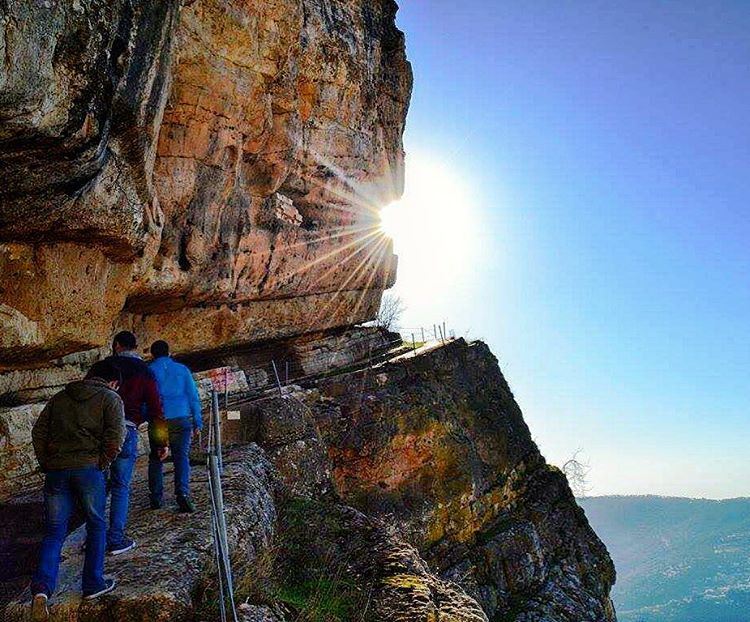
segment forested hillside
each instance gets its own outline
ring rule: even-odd
[[[613,595],[619,620],[626,622],[750,622],[750,498],[720,501],[638,496],[634,497],[600,497],[585,499],[580,502],[594,528],[606,544],[615,562],[618,576]]]

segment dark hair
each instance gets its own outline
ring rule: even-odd
[[[162,357],[169,356],[169,346],[167,342],[162,340],[158,340],[153,343],[150,348],[150,352],[154,358],[158,358]]]
[[[87,379],[98,378],[108,382],[117,381],[119,384],[121,381],[121,374],[118,368],[111,362],[107,360],[102,360],[93,364],[86,376]]]
[[[121,331],[114,336],[113,343],[114,348],[114,344],[118,344],[122,347],[128,350],[134,350],[137,346],[137,341],[135,336],[132,332],[128,331]]]

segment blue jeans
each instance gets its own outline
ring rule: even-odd
[[[104,473],[95,466],[82,468],[48,472],[45,479],[44,498],[46,521],[46,532],[42,542],[38,568],[32,580],[32,589],[34,593],[43,592],[51,596],[56,587],[62,547],[67,535],[68,523],[76,500],[80,503],[85,514],[87,532],[82,583],[83,593],[97,592],[105,587],[103,575],[106,538],[105,507],[106,503],[105,480]]]
[[[138,437],[136,428],[128,426],[125,440],[119,455],[110,466],[108,483],[108,490],[111,495],[109,529],[107,533],[107,547],[115,547],[123,544],[125,536],[125,528],[127,521],[129,506],[130,486],[138,450]]]
[[[175,474],[174,486],[176,497],[189,497],[189,487],[190,471],[189,456],[193,427],[192,418],[187,417],[168,420],[169,444],[174,464]],[[162,463],[157,456],[157,448],[150,437],[151,452],[150,450],[148,471],[149,481],[149,488],[152,501],[162,502],[163,497],[163,476]]]

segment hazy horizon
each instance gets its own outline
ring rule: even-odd
[[[689,497],[666,495],[657,495],[645,493],[640,494],[614,494],[588,495],[580,498],[585,499],[620,498],[650,498],[682,500],[699,501],[723,502],[738,501],[743,501],[750,500],[750,496],[731,497],[723,498],[699,497]]]
[[[395,242],[400,261],[396,291],[408,306],[403,325],[428,326],[444,320],[459,334],[485,339],[495,352],[540,448],[550,462],[560,465],[580,447],[590,464],[591,495],[644,494],[716,499],[749,496],[750,388],[746,377],[750,364],[750,221],[748,217],[750,142],[750,39],[750,4],[735,2],[650,3],[642,0],[616,5],[584,0],[570,4],[422,1],[402,1],[398,19],[415,72],[415,90],[406,133],[408,203],[419,208]],[[438,190],[409,179],[433,179]]]

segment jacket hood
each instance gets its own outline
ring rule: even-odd
[[[84,402],[103,392],[112,390],[102,381],[95,379],[89,379],[71,383],[66,386],[65,391],[72,399],[78,402]]]

